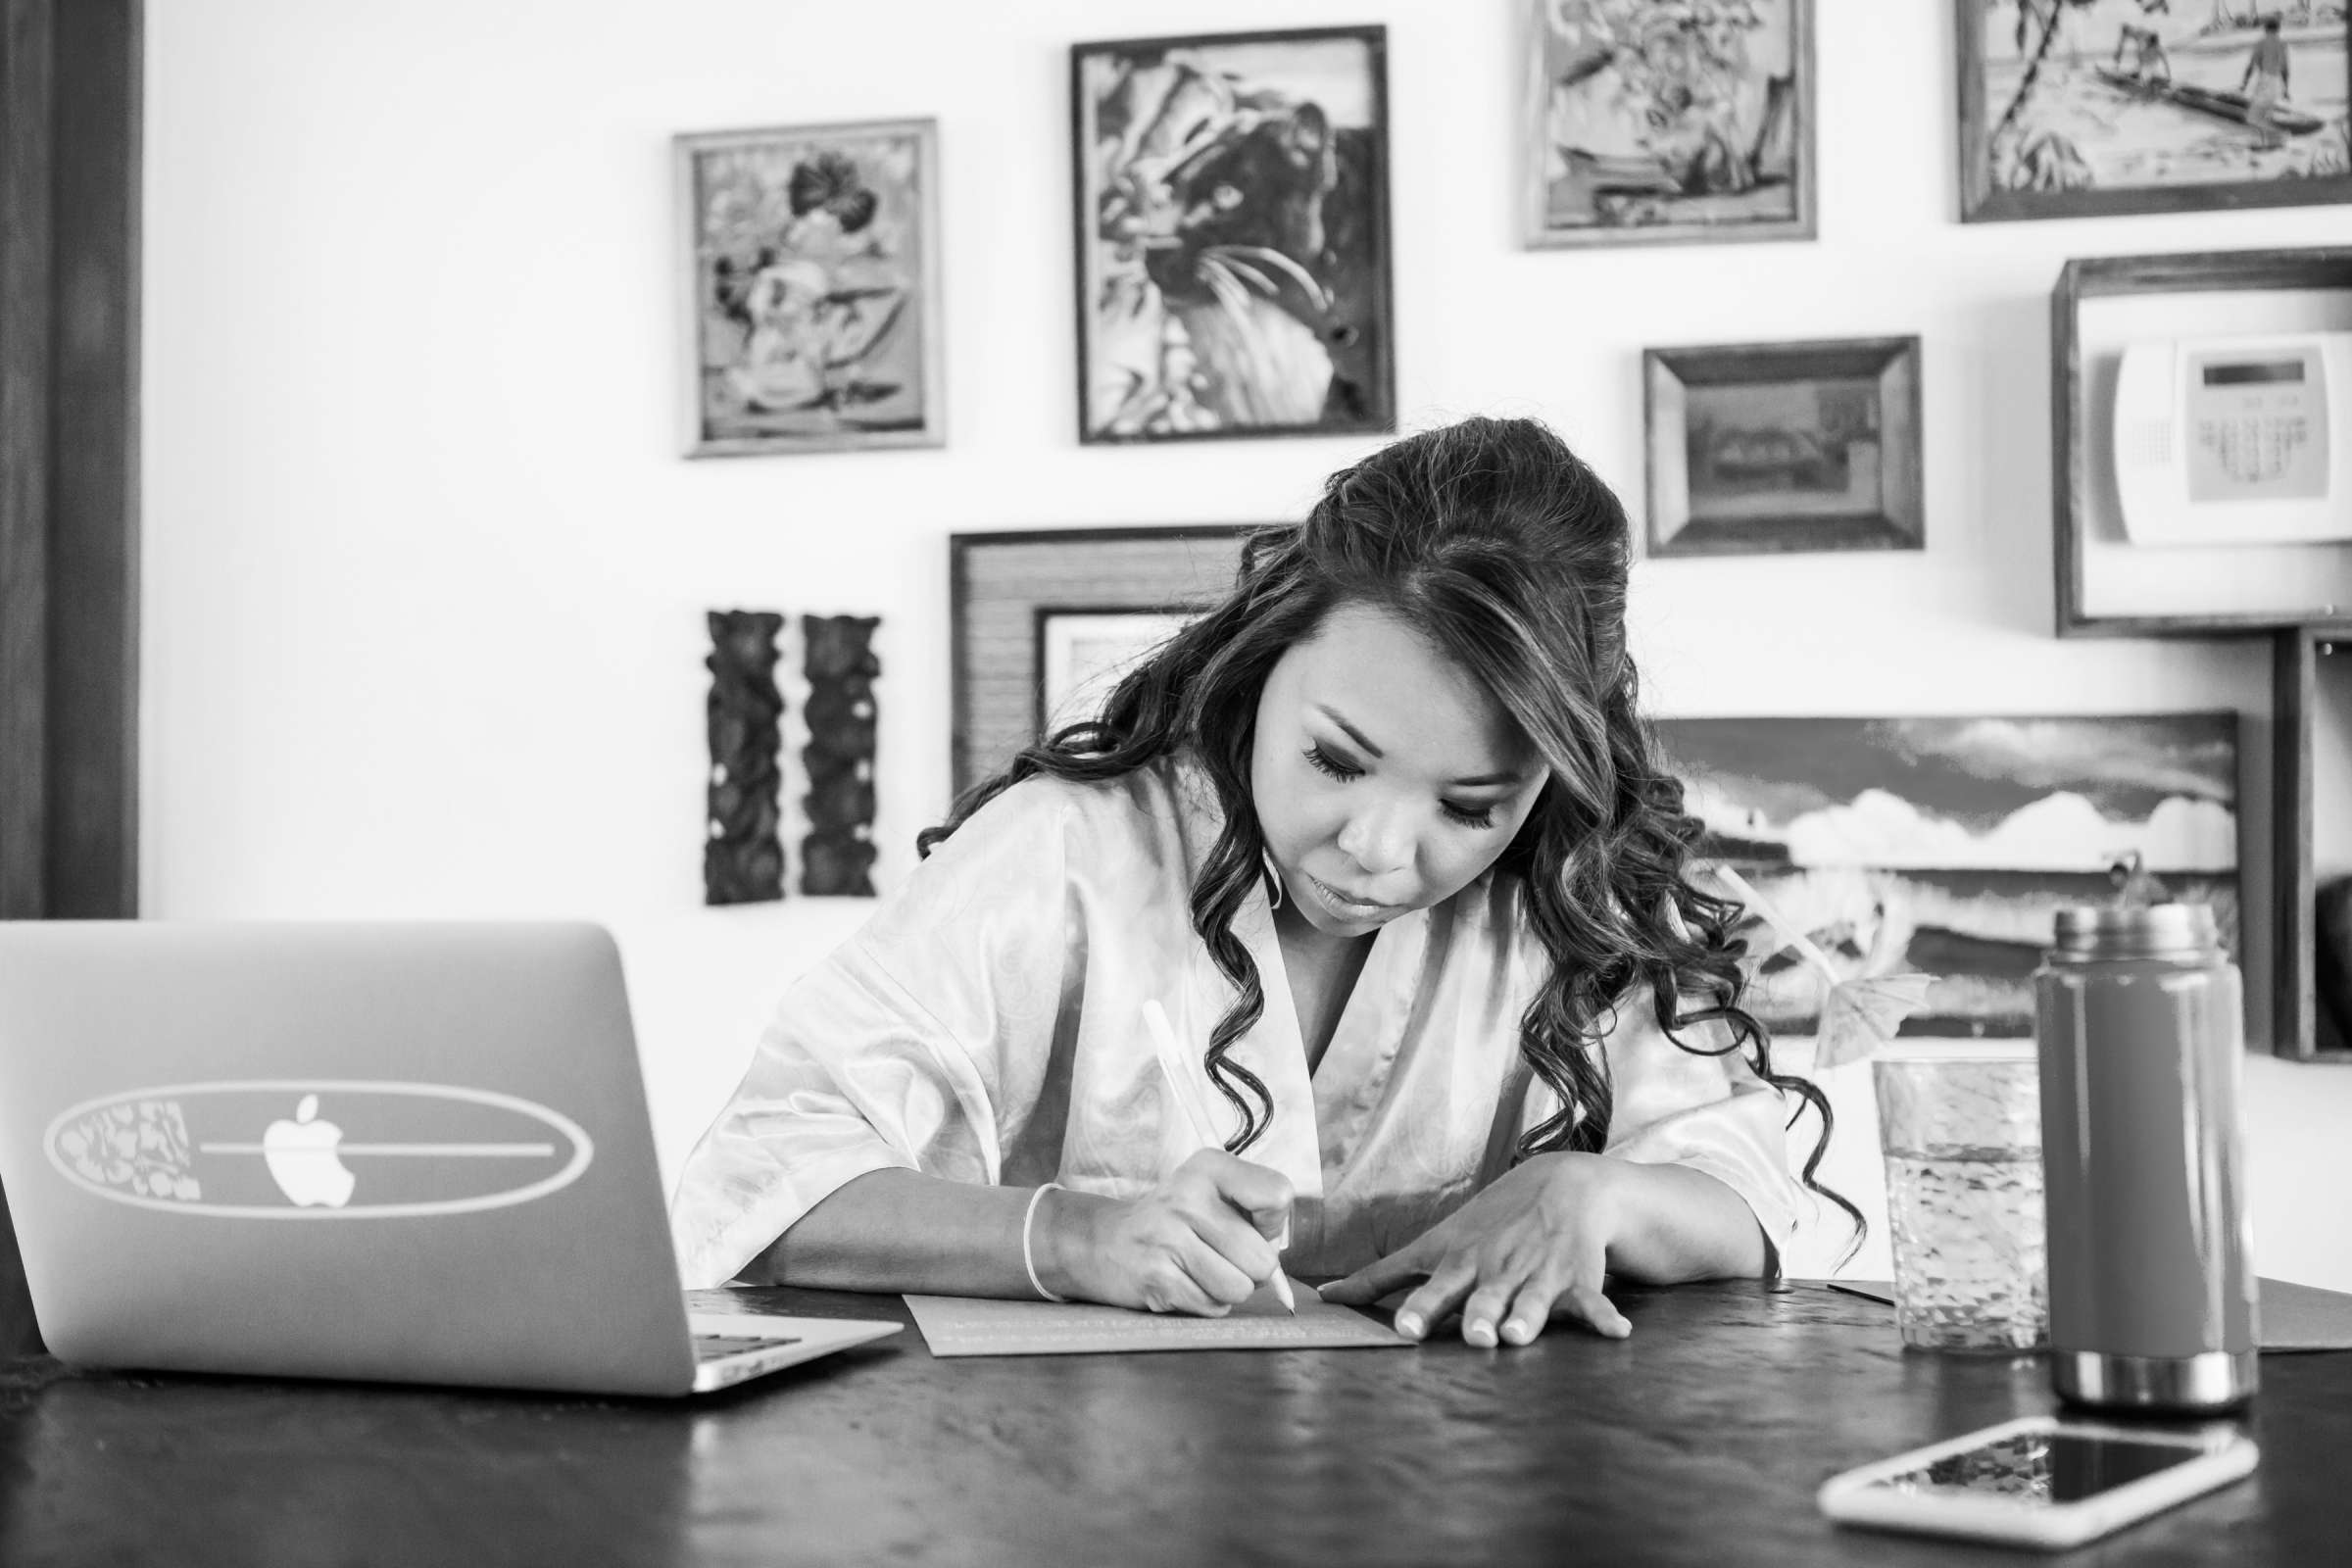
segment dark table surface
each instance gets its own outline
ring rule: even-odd
[[[1781,1293],[1731,1284],[1619,1293],[1635,1335],[1613,1343],[1562,1326],[1531,1348],[1482,1352],[1450,1340],[1409,1349],[932,1359],[915,1329],[702,1401],[680,1403],[88,1372],[30,1357],[0,1369],[0,1562],[213,1564],[1176,1563],[2003,1564],[2034,1560],[2001,1548],[1833,1529],[1815,1511],[1814,1491],[1832,1472],[2052,1404],[2040,1361],[1903,1353],[1887,1307],[1804,1284]],[[2066,1557],[2067,1564],[2352,1564],[2352,1353],[2268,1356],[2252,1427],[2265,1451],[2257,1476]],[[742,1309],[908,1320],[900,1298],[764,1289],[723,1293]]]

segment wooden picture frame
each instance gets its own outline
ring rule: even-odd
[[[1743,8],[1720,7],[1706,20],[1658,0],[1520,0],[1525,70],[1520,108],[1520,177],[1525,242],[1530,248],[1810,240],[1817,236],[1814,0],[1757,0]],[[1722,130],[1727,120],[1736,133],[1737,154],[1728,153]]]
[[[684,444],[688,458],[942,446],[946,437],[936,121],[921,119],[683,134],[673,138],[682,314]]]
[[[2352,770],[2352,620],[2286,628],[2273,633],[2274,652],[2272,919],[2276,954],[2272,1050],[2292,1060],[2352,1063],[2352,1034],[2332,1020],[2319,994],[2324,971],[2318,949],[2328,935],[2319,926],[2317,898],[2321,885],[2352,872],[2352,852],[2339,811],[2323,818],[2319,804],[2344,800],[2347,772]],[[2352,952],[2337,951],[2334,978],[2339,984]]]
[[[1385,26],[1371,25],[1147,38],[1074,44],[1070,52],[1079,442],[1088,445],[1274,436],[1377,433],[1396,429]]]
[[[2060,3],[2030,9],[2010,0],[1954,0],[1958,75],[1960,218],[1971,222],[2295,206],[2352,201],[2352,136],[2340,94],[2352,54],[2352,20],[2307,21],[2278,33],[2289,61],[2287,96],[2274,105],[2252,104],[2253,63],[2266,20],[2282,6],[2176,6],[2152,15]],[[2327,98],[2296,103],[2294,77],[2313,84],[2325,74],[2333,88]]]
[[[2352,329],[2352,247],[2073,259],[2064,264],[2051,295],[2054,616],[2057,636],[2226,635],[2352,617],[2352,543],[2302,546],[2248,543],[2226,549],[2136,550],[2125,540],[2116,494],[2112,431],[2119,321],[2137,322],[2132,330],[2226,335],[2276,332],[2318,313],[2343,329]]]
[[[1246,542],[1261,525],[1201,524],[961,533],[950,537],[953,760],[953,791],[957,796],[1005,765],[1017,751],[1040,737],[1043,676],[1042,615],[1074,612],[1095,614],[1198,611],[1221,601],[1235,584]]]
[[[1925,548],[1919,338],[1897,338],[1655,349],[1643,353],[1648,554],[1652,557]]]

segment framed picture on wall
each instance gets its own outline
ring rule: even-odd
[[[1395,428],[1384,26],[1374,26],[1090,42],[1071,49],[1080,442],[1104,443],[1389,431]]]
[[[1962,219],[1971,221],[2320,204],[2352,200],[2352,143],[2347,140],[2347,66],[2352,60],[2352,23],[2341,0],[1954,0],[1957,15]]]
[[[686,134],[674,139],[685,301],[686,450],[689,457],[931,446],[944,444],[936,127],[930,120]]]
[[[1680,0],[1522,0],[1528,78],[1523,95],[1522,161],[1528,244],[1536,247],[1814,238],[1816,230],[1813,0],[1751,0],[1696,8]]]
[[[1649,350],[1644,353],[1648,553],[1652,556],[1924,548],[1919,339],[1900,338]]]
[[[1069,723],[1093,689],[1097,701],[1136,660],[1232,589],[1253,525],[1192,525],[955,534],[950,540],[954,790],[957,795],[995,772],[1045,732],[1050,719]]]
[[[2116,862],[2132,854],[2175,899],[2211,904],[2232,952],[2240,950],[2237,715],[2229,711],[2144,715],[1667,718],[1656,721],[1659,741],[1707,833],[1701,853],[1724,858],[1825,952],[1843,980],[1914,969],[1936,977],[1926,1004],[1902,1023],[1902,1036],[2026,1038],[2034,1032],[2033,973],[2050,943],[2057,909],[2113,901]],[[1828,981],[1761,925],[1747,928],[1753,951],[1764,954],[1747,1005],[1777,1035],[1813,1035]]]
[[[1048,735],[1064,726],[1093,717],[1120,679],[1150,653],[1197,619],[1200,610],[1139,611],[1118,607],[1046,607],[1036,609],[1038,735]]]

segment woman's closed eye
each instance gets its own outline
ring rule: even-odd
[[[1309,746],[1303,754],[1311,766],[1333,779],[1346,782],[1362,776],[1363,769],[1335,758],[1317,742]],[[1486,829],[1494,826],[1494,808],[1492,805],[1475,808],[1468,808],[1441,801],[1441,809],[1448,820],[1472,829]]]
[[[1335,779],[1348,781],[1361,776],[1363,769],[1341,761],[1333,757],[1319,744],[1310,744],[1304,755],[1309,763],[1319,771]]]

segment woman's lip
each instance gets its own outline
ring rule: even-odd
[[[1397,908],[1396,905],[1353,899],[1311,873],[1307,873],[1308,877],[1323,894],[1328,902],[1344,909],[1376,912]]]

